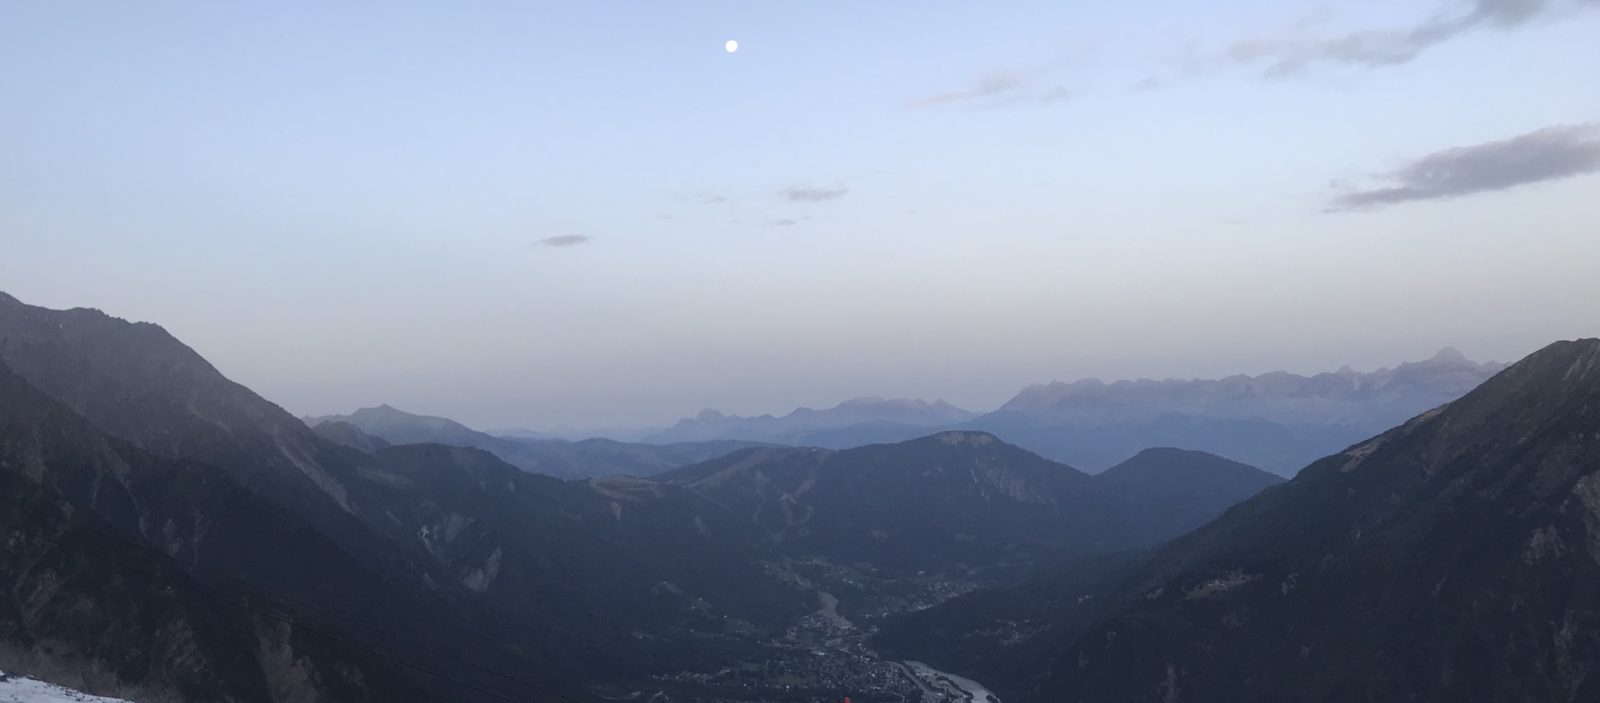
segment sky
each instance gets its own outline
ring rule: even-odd
[[[86,307],[161,324],[232,377],[298,414],[327,414],[383,403],[488,427],[624,427],[663,424],[707,407],[744,415],[832,405],[853,396],[941,398],[976,411],[995,408],[1026,384],[1080,378],[1181,377],[1391,366],[1454,345],[1476,359],[1512,360],[1554,340],[1600,333],[1600,0],[971,2],[477,2],[0,2],[0,291],[48,308]]]

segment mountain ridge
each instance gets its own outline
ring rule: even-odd
[[[1031,559],[1107,551],[1149,545],[1190,529],[1241,499],[1282,480],[1270,474],[1197,451],[1152,456],[1147,459],[1212,490],[1168,495],[1136,476],[1092,476],[979,431],[947,430],[912,440],[840,450],[775,447],[749,449],[663,474],[656,479],[698,491],[737,514],[746,515],[799,557],[818,550],[915,570],[934,568],[920,559],[935,555],[975,564],[1005,561],[1019,551],[1040,550]],[[1148,521],[1146,504],[1183,504],[1162,520]]]
[[[1475,363],[1453,348],[1446,348],[1429,359],[1365,373],[1344,369],[1307,376],[1280,371],[1251,376],[1241,374],[1217,379],[1118,380],[1110,383],[1095,379],[1030,385],[998,409],[961,426],[972,429],[984,429],[1055,459],[1098,470],[1147,447],[1170,446],[1205,451],[1289,476],[1311,461],[1393,426],[1418,413],[1456,399],[1505,367],[1504,363]]]
[[[646,442],[702,441],[713,439],[737,439],[795,446],[818,446],[826,448],[848,448],[849,438],[864,434],[870,440],[890,441],[908,439],[925,434],[929,429],[950,426],[975,418],[977,414],[954,406],[941,399],[932,401],[917,399],[888,399],[876,396],[862,396],[846,400],[832,407],[821,409],[799,407],[782,416],[767,414],[747,417],[727,414],[708,408],[691,418],[683,418],[670,427],[645,435]]]
[[[448,700],[430,685],[390,671],[352,682],[340,669],[382,667],[365,654],[272,620],[257,620],[232,602],[261,597],[242,583],[299,601],[311,601],[368,622],[385,613],[389,629],[421,638],[421,618],[438,613],[428,601],[410,596],[402,583],[386,579],[307,523],[239,483],[236,474],[190,459],[158,456],[106,433],[0,364],[0,472],[0,517],[9,534],[0,550],[5,583],[15,605],[0,609],[5,667],[31,669],[38,660],[103,689],[127,686],[193,700],[263,700],[267,691],[303,676],[322,677],[315,689],[351,700]],[[324,575],[326,582],[307,582],[270,566],[292,561]],[[451,638],[460,633],[455,624],[434,623],[431,631]],[[296,619],[309,627],[319,616],[303,613]],[[396,604],[403,599],[412,606],[402,613]]]
[[[937,655],[1001,684],[1007,698],[1026,702],[1058,700],[1314,701],[1331,699],[1382,700],[1401,690],[1416,700],[1588,700],[1600,693],[1591,665],[1600,657],[1600,506],[1600,339],[1554,343],[1518,362],[1463,397],[1314,463],[1293,480],[1266,490],[1132,566],[1124,564],[1079,590],[1058,578],[1055,605],[1024,616],[1020,639],[1008,646],[978,633]],[[886,640],[895,648],[929,640],[945,620],[969,622],[976,611],[1003,622],[1016,609],[991,599],[975,598],[935,608]]]
[[[524,470],[569,479],[616,475],[648,476],[755,444],[737,440],[716,440],[662,444],[630,443],[602,438],[577,440],[505,437],[479,431],[448,418],[414,414],[384,404],[360,409],[350,414],[302,418],[305,424],[343,444],[359,449],[373,446],[372,437],[393,445],[434,443],[483,449]],[[354,434],[340,425],[355,429]]]

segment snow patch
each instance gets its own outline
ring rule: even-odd
[[[1548,558],[1558,559],[1563,555],[1564,549],[1560,536],[1553,524],[1535,530],[1531,533],[1522,553],[1522,561],[1528,565],[1533,565]]]
[[[1588,552],[1596,562],[1600,564],[1600,473],[1592,473],[1578,481],[1575,485],[1573,491],[1578,502],[1578,510],[1586,531]]]
[[[125,700],[94,696],[29,678],[9,676],[0,671],[0,703],[131,703]]]
[[[1349,473],[1361,465],[1363,461],[1380,447],[1384,441],[1384,437],[1381,436],[1370,441],[1347,450],[1344,455],[1350,458],[1340,468],[1341,473]]]
[[[483,568],[470,570],[462,579],[463,585],[476,592],[485,592],[492,583],[498,574],[502,557],[502,552],[500,548],[495,548],[485,563]]]
[[[1213,578],[1200,583],[1189,589],[1185,594],[1185,600],[1194,600],[1216,596],[1252,582],[1261,577],[1261,574],[1246,574],[1241,571],[1235,570],[1217,578]]]

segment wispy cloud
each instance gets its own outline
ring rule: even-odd
[[[1442,11],[1409,26],[1383,29],[1371,29],[1324,37],[1261,37],[1236,42],[1225,51],[1225,59],[1231,63],[1262,66],[1268,76],[1279,77],[1294,75],[1322,64],[1357,66],[1373,68],[1409,63],[1428,50],[1465,34],[1482,29],[1514,29],[1544,18],[1600,6],[1598,0],[1470,0],[1456,12]]]
[[[788,227],[798,225],[805,221],[810,219],[810,217],[803,217],[801,218],[784,218],[770,219],[766,222],[769,226],[780,227]]]
[[[1039,93],[1035,101],[1040,104],[1047,104],[1059,102],[1072,99],[1076,94],[1064,86],[1059,85],[1055,85]]]
[[[964,104],[976,106],[996,107],[1033,104],[1044,105],[1059,102],[1074,96],[1065,86],[1057,84],[1042,85],[1038,75],[1018,72],[1004,71],[991,73],[982,77],[964,89],[940,93],[911,101],[908,105],[913,108],[926,108]]]
[[[703,191],[692,191],[688,192],[675,192],[668,194],[672,199],[681,202],[690,202],[711,205],[720,204],[728,202],[728,198],[718,193]]]
[[[849,193],[849,189],[844,187],[831,188],[813,187],[794,187],[780,191],[779,196],[791,202],[804,203],[815,203],[836,200],[844,197]]]
[[[914,107],[930,107],[962,103],[968,103],[1012,95],[1026,88],[1028,82],[1020,75],[1008,72],[996,72],[982,77],[970,86],[960,90],[945,92],[918,99],[910,103]]]
[[[589,242],[593,239],[590,235],[572,234],[567,235],[560,235],[548,237],[538,240],[536,243],[542,246],[556,248],[564,248],[578,246]]]
[[[1600,172],[1600,123],[1550,127],[1504,140],[1454,148],[1429,154],[1389,172],[1373,175],[1377,183],[1371,188],[1348,190],[1336,196],[1328,207],[1330,211],[1363,210],[1416,201],[1443,199],[1512,188],[1529,184]]]

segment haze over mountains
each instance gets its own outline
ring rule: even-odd
[[[355,2],[3,2],[0,12],[0,291],[0,340],[0,703],[1600,703],[1600,73],[1600,0],[1128,2]]]
[[[1108,383],[1094,379],[1029,386],[994,412],[979,414],[939,401],[862,397],[820,411],[802,407],[782,416],[741,417],[707,409],[664,430],[631,431],[636,443],[593,438],[575,441],[490,435],[443,418],[410,415],[386,406],[361,410],[349,416],[307,417],[307,423],[347,422],[366,434],[393,443],[431,441],[483,448],[522,468],[564,477],[622,474],[648,475],[716,456],[752,443],[839,449],[904,441],[945,429],[980,430],[1047,457],[1092,472],[1103,470],[1149,447],[1170,447],[1208,452],[1288,476],[1314,460],[1391,427],[1416,414],[1454,400],[1506,366],[1501,363],[1477,363],[1448,347],[1429,359],[1363,373],[1347,368],[1308,377],[1284,372],[1209,380],[1127,380]],[[359,446],[364,440],[344,428],[331,425],[318,431]]]
[[[865,700],[960,699],[911,658],[978,679],[1009,701],[1380,700],[1402,690],[1421,700],[1583,701],[1600,694],[1590,670],[1600,652],[1600,420],[1600,340],[1556,343],[1503,371],[1460,398],[1312,464],[1291,481],[1195,449],[1149,448],[1094,476],[976,430],[939,430],[913,440],[843,449],[752,445],[655,474],[562,480],[503,461],[504,441],[447,421],[377,407],[310,427],[222,374],[155,324],[122,322],[93,310],[49,310],[0,299],[0,583],[14,599],[0,611],[0,669],[55,673],[58,684],[140,700],[470,701],[539,696],[805,700],[851,692]],[[1486,368],[1449,355],[1382,373],[1238,379],[1183,389],[1210,399],[1176,407],[1297,407],[1302,418],[1340,422],[1466,381]],[[1067,422],[1124,412],[1075,385],[1043,388],[1024,409]]]
[[[496,455],[585,444],[496,438],[449,421],[378,407],[308,426],[225,376],[161,328],[85,310],[50,311],[0,298],[0,574],[14,604],[0,610],[0,668],[61,674],[73,688],[144,699],[267,701],[308,694],[339,701],[497,700],[502,695],[615,696],[625,690],[689,698],[812,698],[847,690],[873,701],[927,695],[899,659],[918,659],[978,679],[1009,701],[1382,699],[1390,690],[1416,691],[1420,699],[1585,700],[1597,693],[1588,664],[1599,659],[1600,526],[1600,339],[1555,344],[1506,369],[1463,397],[1313,464],[1292,481],[1202,451],[1151,447],[1094,476],[976,430],[940,430],[912,440],[841,449],[748,444],[697,462],[661,447],[601,441],[606,457],[682,465],[644,475],[560,480]],[[1176,407],[1298,407],[1298,417],[1340,422],[1470,379],[1486,367],[1446,355],[1381,374],[1240,379],[1180,389],[1207,400],[1175,405],[1171,386],[1131,384],[1122,394],[1154,393]],[[1076,385],[1043,388],[1025,409],[1067,422],[1125,412]]]
[[[618,476],[567,482],[510,465],[486,450],[431,442],[395,443],[357,427],[418,427],[468,442],[482,438],[446,422],[377,409],[320,433],[225,376],[158,326],[114,319],[92,309],[46,310],[0,295],[0,512],[8,536],[0,542],[1,585],[15,597],[0,613],[0,665],[9,670],[71,670],[85,690],[189,701],[466,701],[562,693],[581,697],[612,687],[717,687],[703,676],[737,662],[828,668],[829,689],[804,692],[768,682],[756,690],[776,695],[823,695],[836,685],[879,686],[900,670],[863,649],[859,637],[882,618],[982,587],[1013,582],[1047,560],[1154,545],[1204,521],[1277,479],[1215,458],[1183,452],[1153,458],[1164,467],[1092,477],[977,432],[948,432],[905,443],[838,451],[756,446],[652,479]],[[1163,475],[1180,475],[1204,488],[1178,507]],[[1147,521],[1152,506],[1179,519]]]
[[[370,450],[396,444],[435,443],[483,449],[520,468],[562,478],[574,478],[623,474],[645,476],[722,455],[739,448],[754,446],[752,442],[729,439],[657,444],[626,443],[604,438],[593,438],[576,441],[496,436],[474,430],[446,418],[410,414],[384,405],[359,410],[349,415],[305,418],[306,423],[325,438],[357,449]]]
[[[1146,447],[1170,446],[1207,451],[1289,476],[1312,461],[1461,396],[1506,366],[1501,363],[1475,363],[1453,349],[1445,349],[1430,359],[1364,373],[1345,368],[1308,377],[1284,372],[1209,380],[1136,380],[1105,383],[1095,379],[1030,386],[997,410],[967,423],[968,427],[984,429],[1047,456],[1093,470],[1111,465]]]
[[[956,563],[974,567],[1011,562],[1030,565],[1044,558],[1113,551],[1153,544],[1202,524],[1225,508],[1281,480],[1271,474],[1198,452],[1159,451],[1094,477],[1006,443],[985,432],[946,431],[916,440],[837,451],[808,448],[749,449],[661,475],[658,480],[689,489],[748,519],[793,556],[825,555],[832,560],[872,563],[884,569],[935,571]],[[1205,486],[1202,493],[1189,492],[1166,520],[1150,520],[1150,513],[1172,502],[1173,478]]]
[[[961,409],[940,400],[931,402],[913,399],[885,399],[877,397],[860,397],[820,411],[802,407],[780,417],[765,415],[753,417],[728,416],[711,409],[704,410],[695,417],[680,420],[670,428],[647,435],[647,441],[659,442],[722,439],[739,439],[797,446],[844,448],[885,441],[896,441],[926,434],[930,428],[953,427],[977,417],[976,413]]]
[[[1461,399],[1316,463],[1292,480],[1230,510],[1224,517],[1161,548],[1153,557],[1082,563],[1009,592],[979,593],[915,615],[883,639],[887,645],[998,684],[1006,701],[1090,700],[1277,701],[1396,700],[1587,701],[1600,697],[1600,609],[1600,370],[1600,339],[1553,344],[1509,368]]]

